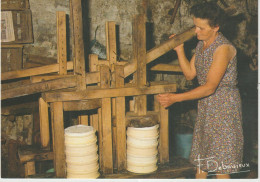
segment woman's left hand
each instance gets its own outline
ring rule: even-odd
[[[167,93],[163,94],[158,94],[156,98],[157,98],[158,102],[165,108],[166,108],[173,104],[177,102],[176,98],[177,94],[170,93]]]

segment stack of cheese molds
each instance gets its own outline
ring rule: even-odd
[[[67,178],[83,178],[94,179],[98,177],[100,175],[98,171],[99,169],[98,158],[97,149],[98,151],[97,142],[97,138],[95,134],[96,130],[91,126],[81,125],[74,125],[76,126],[72,126],[65,129],[65,149],[67,169]]]
[[[156,126],[139,128],[132,127],[128,127],[127,130],[127,170],[131,172],[138,173],[150,173],[156,171],[157,169],[158,139],[159,133],[158,131],[159,125],[154,125]]]

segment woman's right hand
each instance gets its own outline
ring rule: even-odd
[[[172,49],[176,51],[177,51],[177,52],[184,49],[184,44],[183,43],[179,45],[176,47]],[[169,36],[169,39],[173,38],[176,34],[173,34]]]

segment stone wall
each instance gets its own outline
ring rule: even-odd
[[[95,38],[95,31],[97,27],[96,40],[105,46],[105,21],[115,21],[119,29],[119,38],[120,56],[126,60],[131,60],[132,56],[132,17],[142,11],[143,4],[144,0],[115,0],[111,1],[103,0],[83,0],[83,13],[84,35],[87,41],[86,46],[89,54],[89,42]],[[255,76],[251,82],[247,82],[248,75],[252,75],[256,73],[257,67],[257,37],[258,33],[257,26],[257,15],[255,16],[257,8],[257,0],[224,0],[229,6],[233,6],[236,11],[235,15],[229,23],[235,26],[231,27],[228,35],[235,46],[237,47],[239,55],[238,59],[241,74],[240,79],[243,87],[251,88],[248,84],[256,90]],[[32,13],[34,43],[25,45],[24,48],[24,54],[31,54],[57,58],[56,23],[56,11],[65,11],[69,16],[69,0],[29,0]],[[170,24],[171,15],[169,13],[174,7],[176,1],[168,0],[147,0],[147,21],[150,23],[148,28],[150,45],[147,46],[151,48],[167,40],[172,33],[180,33],[187,29],[193,25],[192,19],[189,13],[189,8],[195,3],[204,0],[183,0],[175,18],[174,24]],[[14,139],[29,145],[33,143],[30,132],[32,132],[32,120],[31,116],[26,115],[16,117],[12,119],[2,115],[2,138],[9,139]],[[192,82],[187,82],[181,74],[177,75],[169,73],[154,74],[154,78],[158,80],[166,80],[172,82],[178,83],[178,88],[182,91],[190,89],[197,85]],[[177,58],[173,51],[166,55],[159,61],[177,65]],[[194,108],[190,108],[190,112],[186,110],[180,115],[184,115],[182,119],[189,118],[194,112]],[[2,147],[2,156],[7,154],[4,144]],[[188,43],[184,45],[192,50],[196,44],[193,43],[190,47]],[[242,88],[242,94],[248,94],[248,90]]]

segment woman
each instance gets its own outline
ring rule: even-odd
[[[219,31],[221,23],[221,16],[223,13],[219,7],[213,3],[203,3],[192,7],[191,12],[195,26],[195,32],[199,41],[197,45],[195,54],[189,62],[185,55],[183,44],[174,48],[177,53],[180,66],[187,80],[192,80],[197,76],[200,86],[194,89],[184,93],[174,94],[173,93],[159,94],[157,98],[161,105],[165,108],[177,102],[198,99],[198,117],[194,129],[193,142],[190,157],[190,162],[197,166],[196,178],[207,178],[208,172],[215,172],[217,178],[230,178],[229,174],[238,172],[242,163],[243,147],[242,120],[240,95],[237,86],[237,70],[236,49]]]

